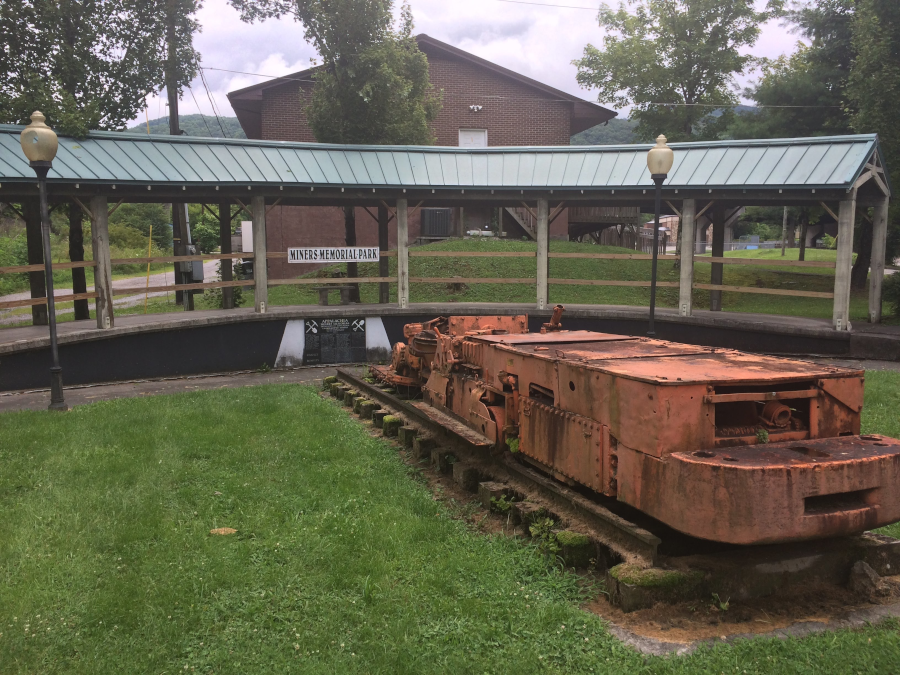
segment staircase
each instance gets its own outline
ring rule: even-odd
[[[527,236],[532,240],[536,240],[537,226],[536,220],[532,215],[530,211],[522,207],[506,207],[505,210],[513,219],[515,224],[521,229],[523,236]]]

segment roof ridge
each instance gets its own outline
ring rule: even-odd
[[[150,134],[138,132],[95,130],[89,132],[87,137],[81,139],[60,134],[58,138],[78,141],[107,138],[159,143],[189,143],[292,148],[305,148],[323,150],[332,149],[369,151],[414,150],[425,152],[451,152],[463,154],[471,154],[505,152],[588,152],[601,149],[607,151],[621,150],[625,151],[653,147],[654,143],[598,145],[524,146],[492,146],[484,148],[466,148],[455,146],[417,145],[380,145],[346,144],[246,139],[180,135]],[[817,144],[847,142],[878,141],[878,134],[848,134],[847,135],[762,139],[746,139],[676,142],[668,143],[671,148],[740,147],[744,146]],[[26,127],[21,125],[0,124],[0,133],[19,134]]]

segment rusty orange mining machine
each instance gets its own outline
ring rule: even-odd
[[[598,332],[562,330],[560,305],[538,335],[528,332],[526,316],[441,317],[427,323],[406,325],[404,333],[409,343],[394,345],[392,365],[372,368],[374,377],[393,386],[420,391],[425,403],[456,418],[494,442],[496,453],[510,451],[558,479],[615,498],[690,536],[735,544],[775,543],[855,534],[900,520],[900,441],[877,435],[859,435],[865,372],[796,360]]]

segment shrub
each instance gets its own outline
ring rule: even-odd
[[[883,300],[889,304],[893,316],[900,318],[900,273],[896,272],[885,277],[883,284]]]

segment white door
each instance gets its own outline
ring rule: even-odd
[[[459,147],[474,148],[480,148],[487,147],[487,130],[483,129],[459,129]]]

